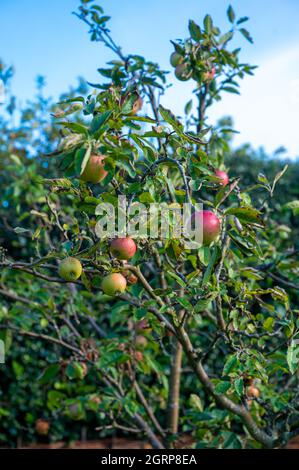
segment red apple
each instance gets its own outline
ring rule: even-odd
[[[127,282],[125,278],[122,274],[118,273],[113,273],[106,276],[105,276],[102,282],[102,289],[104,293],[111,296],[115,296],[117,294],[122,293],[126,290]]]
[[[45,436],[48,434],[50,426],[50,424],[47,420],[43,419],[38,419],[35,423],[35,429],[37,434],[41,436]]]
[[[220,219],[212,211],[204,210],[196,212],[191,216],[194,222],[196,218],[200,229],[202,230],[202,239],[203,245],[209,245],[220,235],[221,226]]]
[[[213,80],[215,76],[216,70],[216,68],[214,67],[210,70],[208,70],[203,73],[202,78],[203,76],[203,81],[205,82],[209,82]]]
[[[81,180],[87,182],[94,183],[98,183],[103,180],[106,176],[107,172],[104,168],[104,162],[105,156],[103,155],[99,155],[93,154],[90,158],[83,172],[80,177]]]
[[[225,171],[217,170],[216,169],[215,174],[219,181],[219,185],[224,187],[225,186],[229,183],[229,179],[228,175]]]
[[[121,260],[128,260],[134,256],[137,248],[135,243],[133,239],[129,237],[125,237],[123,238],[117,238],[113,240],[112,241],[110,245],[110,250],[112,255],[118,259]]]

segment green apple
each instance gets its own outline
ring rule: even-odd
[[[60,265],[59,266],[59,273],[60,277],[70,282],[75,281],[81,276],[82,272],[82,266],[79,260],[73,257],[68,257],[61,261]]]

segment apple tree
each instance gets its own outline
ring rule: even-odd
[[[63,413],[79,422],[91,411],[99,417],[98,430],[102,433],[110,429],[147,438],[154,448],[189,446],[222,448],[273,447],[283,445],[298,429],[297,391],[298,387],[298,322],[292,294],[298,269],[296,250],[291,242],[280,249],[281,239],[276,238],[269,202],[288,168],[284,168],[270,180],[260,174],[254,187],[243,184],[243,175],[230,176],[225,161],[231,151],[229,137],[235,131],[224,121],[212,126],[208,119],[209,108],[227,93],[239,93],[241,80],[256,68],[240,60],[240,48],[232,45],[240,38],[253,42],[244,25],[249,18],[237,18],[231,6],[227,9],[228,31],[222,33],[207,14],[201,26],[191,19],[187,39],[174,41],[170,61],[177,79],[194,83],[193,95],[187,100],[183,116],[176,116],[162,104],[169,73],[140,55],[126,54],[114,40],[108,27],[109,19],[101,7],[88,0],[82,0],[76,15],[88,26],[91,39],[111,49],[112,58],[107,67],[98,69],[102,78],[88,95],[81,94],[61,101],[53,112],[56,148],[43,152],[47,170],[34,180],[38,197],[33,197],[29,228],[20,226],[15,232],[31,250],[28,259],[22,258],[22,248],[13,253],[2,252],[2,294],[7,302],[13,300],[27,307],[3,316],[0,327],[4,332],[44,341],[60,355],[43,372],[42,381],[49,384],[48,405],[51,413]],[[98,237],[96,227],[100,217],[96,207],[108,202],[117,211],[119,197],[125,197],[129,207],[138,201],[147,207],[153,204],[202,203],[203,245],[194,249],[187,247],[174,235],[166,239],[146,237]],[[67,382],[78,381],[83,384],[91,377],[93,386],[78,388],[77,397],[71,393]],[[290,272],[277,273],[288,262]],[[27,195],[18,194],[21,205]],[[58,379],[62,374],[65,380],[62,386]]]

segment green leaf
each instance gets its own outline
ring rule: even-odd
[[[223,382],[218,383],[215,388],[215,392],[218,394],[223,394],[227,392],[230,388],[231,387],[231,383],[227,381],[223,381]]]
[[[240,94],[239,90],[231,86],[226,86],[222,88],[223,91],[227,91],[227,92],[236,94]]]
[[[209,304],[217,297],[218,293],[216,290],[215,292],[211,292],[208,297],[201,299],[197,302],[194,308],[195,313],[199,313],[203,311],[208,308]]]
[[[81,134],[85,134],[86,136],[88,135],[88,131],[87,127],[83,125],[78,123],[68,122],[58,122],[57,124],[61,125],[73,131],[74,132]]]
[[[264,321],[263,326],[263,328],[268,331],[272,331],[273,330],[273,326],[275,321],[273,317],[269,317]]]
[[[229,375],[229,374],[236,366],[238,362],[238,359],[236,355],[235,354],[230,356],[229,356],[223,368],[223,375]]]
[[[271,190],[271,194],[272,196],[276,185],[280,178],[284,175],[288,168],[288,165],[285,165],[283,169],[278,173],[276,175],[274,179],[273,184]]]
[[[290,371],[292,375],[296,372],[298,368],[299,356],[299,341],[297,340],[292,340],[288,348],[287,355],[287,361],[289,368]]]
[[[249,32],[244,28],[240,28],[240,30],[239,30],[244,37],[251,43],[253,43],[253,40]]]
[[[80,175],[82,174],[89,160],[91,153],[91,146],[87,146],[89,147],[87,149],[83,147],[79,148],[76,152],[75,157],[75,169],[77,174]]]
[[[245,16],[246,17],[242,17],[237,21],[237,25],[241,24],[249,20],[249,17]]]
[[[92,135],[96,134],[97,133],[98,135],[98,132],[110,118],[112,114],[112,111],[107,111],[99,115],[94,116],[94,117],[91,122],[90,127],[90,131]]]
[[[14,230],[15,233],[19,234],[27,232],[30,232],[30,230],[22,227],[15,227]]]
[[[48,383],[53,379],[56,377],[60,370],[60,368],[59,364],[53,364],[46,368],[39,377],[38,380],[41,385],[47,384]]]
[[[160,105],[159,107],[159,111],[164,121],[165,121],[172,126],[174,130],[175,130],[179,133],[182,133],[183,131],[183,125],[177,119],[175,115],[169,110]]]
[[[225,45],[231,38],[232,40],[233,34],[233,33],[234,32],[230,31],[220,37],[218,43],[220,45]]]
[[[231,23],[234,23],[235,19],[235,14],[233,9],[231,5],[230,5],[227,10],[227,14],[228,18]]]
[[[254,223],[263,224],[263,222],[261,218],[260,213],[258,210],[251,207],[247,207],[243,206],[244,207],[230,208],[226,210],[226,214],[228,214],[235,215],[241,222],[246,223]]]
[[[202,282],[202,286],[206,285],[209,281],[212,274],[212,272],[220,253],[218,252],[220,251],[218,247],[214,247],[212,253],[209,263],[205,271]]]
[[[189,30],[191,37],[194,41],[200,41],[201,37],[201,31],[199,26],[192,20],[190,20],[189,23]]]
[[[236,391],[239,396],[242,396],[244,387],[244,382],[242,376],[241,378],[237,378],[234,382],[234,387]]]
[[[190,406],[193,408],[195,408],[201,412],[203,411],[203,405],[199,396],[195,394],[191,394],[189,400]]]
[[[187,115],[191,112],[193,101],[191,100],[193,99],[189,100],[185,106],[185,109],[184,110],[186,115]]]
[[[212,19],[210,15],[206,15],[204,19],[204,25],[206,33],[209,34],[211,33],[213,26],[213,24]]]
[[[81,381],[84,377],[84,369],[82,365],[78,362],[72,362],[74,363],[69,363],[66,368],[66,373],[67,377],[71,380],[76,379],[80,379]]]

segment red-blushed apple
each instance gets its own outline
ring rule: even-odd
[[[220,220],[216,214],[211,211],[205,210],[195,212],[192,216],[193,223],[197,222],[200,230],[202,230],[202,241],[203,245],[209,245],[220,235],[221,225]]]
[[[122,274],[118,273],[113,273],[104,277],[103,281],[102,282],[102,289],[105,294],[112,296],[114,296],[125,291],[127,284],[127,282],[125,278]]]
[[[204,82],[209,82],[213,80],[215,76],[216,72],[216,68],[214,67],[212,67],[212,69],[205,71],[202,76]]]
[[[134,103],[132,109],[132,114],[136,115],[138,112],[139,111],[141,110],[143,105],[143,101],[141,97],[139,96]]]
[[[229,183],[229,179],[228,174],[224,171],[220,170],[216,170],[215,173],[219,181],[219,185],[224,187]]]
[[[44,419],[38,419],[35,423],[35,429],[37,434],[41,436],[45,436],[48,434],[50,427],[50,422]]]
[[[61,261],[61,262],[59,266],[59,273],[60,277],[69,282],[75,281],[81,276],[82,272],[82,267],[81,262],[77,259],[73,257],[68,257]]]
[[[249,385],[251,386],[247,387],[247,396],[251,398],[258,398],[260,396],[260,392],[258,388],[253,385]]]
[[[110,247],[110,251],[113,256],[120,260],[128,260],[134,256],[136,252],[137,248],[135,243],[133,239],[129,237],[125,237],[123,238],[115,238],[115,239],[111,241]]]
[[[94,183],[98,183],[102,181],[107,175],[108,174],[106,170],[104,168],[104,162],[105,156],[103,155],[99,155],[93,154],[90,158],[86,165],[83,172],[80,177],[81,180],[85,182]]]
[[[126,278],[128,285],[132,285],[137,283],[138,282],[138,278],[131,272],[127,270],[122,272],[123,276]]]
[[[135,351],[134,353],[134,357],[137,362],[142,362],[144,358],[144,357],[141,351]]]

